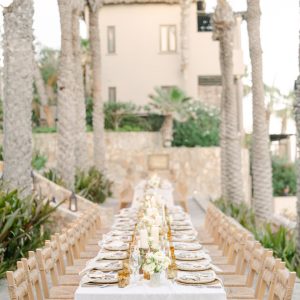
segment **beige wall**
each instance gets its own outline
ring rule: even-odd
[[[196,4],[192,3],[189,13],[188,31],[189,35],[189,51],[188,55],[189,65],[184,79],[180,70],[180,8],[178,4],[154,4],[106,5],[100,10],[99,19],[101,31],[102,50],[102,95],[104,100],[108,100],[108,86],[117,87],[117,100],[122,101],[131,101],[142,105],[147,103],[149,94],[155,86],[168,86],[173,85],[182,86],[191,97],[198,98],[198,75],[220,75],[218,42],[212,41],[212,34],[208,32],[197,32]],[[159,49],[159,25],[173,24],[177,26],[177,53],[171,54],[160,54]],[[235,36],[234,63],[234,71],[235,75],[245,73],[239,39],[240,34],[238,25]],[[107,54],[107,28],[111,25],[116,27],[116,54]]]
[[[123,191],[132,191],[133,186],[142,178],[144,178],[153,172],[149,168],[148,160],[150,155],[156,154],[161,155],[166,155],[169,160],[169,169],[162,171],[156,171],[162,176],[170,179],[175,185],[176,191],[175,195],[178,200],[194,194],[210,196],[214,198],[220,197],[220,149],[217,147],[200,147],[188,148],[184,147],[176,148],[163,148],[162,146],[160,133],[143,132],[137,133],[126,133],[106,132],[107,156],[107,163],[108,175],[115,183],[114,188],[116,197],[119,198],[122,193],[125,197],[131,197]],[[56,134],[34,134],[34,147],[39,150],[48,157],[48,167],[55,167],[56,161]],[[243,176],[245,184],[247,200],[249,199],[249,166],[248,151],[243,149]],[[93,152],[93,140],[92,133],[88,133],[89,162],[92,164]]]

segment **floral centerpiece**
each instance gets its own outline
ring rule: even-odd
[[[157,252],[148,252],[146,255],[144,263],[142,267],[144,272],[149,274],[152,282],[154,285],[159,284],[160,276],[161,272],[167,269],[170,263],[170,259],[166,256],[160,251],[155,251]]]

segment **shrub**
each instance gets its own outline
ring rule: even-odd
[[[219,126],[220,122],[219,118],[219,114],[217,110],[205,106],[199,102],[193,102],[189,107],[189,112],[191,116],[185,122],[181,122],[175,121],[174,128],[174,135],[173,146],[180,146],[191,147],[200,146],[204,147],[217,146],[219,145]]]
[[[94,202],[99,203],[103,203],[108,197],[112,196],[111,187],[112,187],[112,183],[110,180],[106,179],[104,175],[100,172],[94,168],[91,168],[87,173],[82,171],[78,171],[75,178],[75,191],[80,195]]]
[[[296,195],[296,168],[294,163],[290,163],[285,159],[284,159],[277,157],[273,157],[272,159],[273,183],[273,192],[274,196],[295,195]]]
[[[35,151],[33,155],[32,161],[32,165],[33,169],[38,170],[38,171],[44,168],[47,162],[47,157],[43,155],[38,151]]]
[[[49,222],[50,215],[54,212],[57,207],[52,207],[49,201],[44,201],[33,196],[21,199],[17,190],[11,191],[7,191],[2,184],[0,188],[0,278],[4,275],[6,270],[13,268],[18,260],[26,255],[29,250],[33,250],[43,245],[45,239],[48,239],[50,235],[50,231],[47,226]]]
[[[44,177],[53,182],[61,186],[65,186],[65,185],[62,179],[56,172],[54,169],[49,169],[47,170],[43,173],[43,175]]]
[[[266,248],[272,249],[274,256],[279,258],[283,260],[288,268],[293,271],[296,271],[298,276],[300,276],[300,265],[296,261],[296,240],[294,234],[291,236],[286,228],[282,226],[279,227],[277,231],[272,230],[272,224],[268,223],[263,224],[259,228],[256,223],[253,210],[244,203],[238,205],[231,202],[220,199],[214,202],[225,214],[230,216],[236,219],[241,225],[249,230],[262,245]]]
[[[86,124],[88,128],[92,128],[93,126],[93,99],[90,97],[86,99]]]
[[[57,131],[56,128],[52,127],[34,127],[33,129],[33,133],[55,133]]]
[[[108,197],[112,196],[112,190],[111,192],[112,182],[107,179],[104,175],[93,167],[86,172],[82,171],[77,171],[75,178],[75,192],[85,198],[97,203],[103,203]],[[43,173],[43,176],[55,183],[61,186],[65,186],[65,185],[62,179],[57,173],[54,169],[49,169]]]

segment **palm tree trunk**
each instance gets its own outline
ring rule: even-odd
[[[75,150],[76,166],[78,169],[85,170],[87,169],[87,160],[88,154],[86,132],[86,115],[85,98],[83,80],[83,70],[81,62],[81,48],[80,44],[79,21],[79,15],[83,8],[84,7],[79,7],[74,10],[72,18],[72,26],[73,34],[72,32],[73,42],[74,68],[74,76],[75,80],[74,93],[76,105],[76,141]]]
[[[164,147],[171,147],[173,139],[173,117],[172,113],[165,115],[163,124],[162,125],[161,129],[163,140]]]
[[[253,105],[253,129],[252,152],[253,196],[255,215],[261,219],[267,219],[271,217],[273,213],[272,179],[272,174],[269,144],[269,135],[267,129],[266,113],[264,99],[264,89],[262,73],[262,53],[260,37],[260,0],[247,0],[248,9],[247,10],[247,26],[249,38],[250,55],[252,68],[252,83]]]
[[[92,92],[93,98],[93,120],[94,142],[94,163],[96,168],[100,171],[105,171],[105,140],[104,121],[103,104],[101,94],[101,57],[100,38],[98,6],[90,5],[89,28],[90,43],[92,60],[93,76]]]
[[[223,159],[225,155],[226,164],[224,164],[226,173],[226,197],[232,202],[239,203],[244,200],[243,185],[241,166],[241,144],[238,132],[237,111],[237,99],[235,95],[233,71],[233,32],[235,24],[234,16],[231,8],[226,0],[219,0],[214,16],[214,22],[216,33],[220,42],[220,61],[223,83],[222,93],[223,109],[222,113],[223,121],[222,119],[221,135],[224,136],[222,145],[226,149],[221,157]],[[221,169],[223,166],[221,162]]]
[[[73,62],[72,39],[72,7],[68,1],[62,0],[58,0],[61,28],[61,50],[58,75],[58,149],[57,168],[59,173],[67,187],[72,190],[74,189],[75,167],[75,146],[76,138],[75,140],[76,104],[73,91],[75,83],[73,76],[74,69]]]
[[[4,9],[4,39],[3,43],[4,55],[4,154],[4,179],[8,184],[11,189],[20,188],[22,195],[30,195],[32,188],[31,167],[32,153],[31,105],[33,97],[33,74],[34,70],[33,59],[33,32],[32,28],[33,20],[33,0],[15,0],[12,4]]]
[[[183,89],[185,89],[186,85],[187,76],[188,58],[189,52],[188,54],[189,48],[189,42],[188,29],[189,11],[191,3],[191,0],[182,0],[180,1],[181,11],[181,22],[180,26],[181,28],[180,32],[181,38],[180,37],[181,45],[180,43],[181,49],[181,70],[183,78]]]
[[[299,266],[300,264],[300,161],[298,156],[297,165],[297,219],[296,240],[296,262]],[[295,116],[297,131],[297,142],[298,154],[300,150],[300,29],[299,31],[299,51],[298,55],[299,65],[299,75],[296,81],[296,86],[295,84],[296,89],[295,91],[296,93]],[[300,0],[299,2],[299,9],[300,7]]]

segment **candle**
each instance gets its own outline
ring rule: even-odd
[[[148,239],[148,234],[146,229],[141,229],[140,232],[140,248],[144,249],[148,249],[149,248]]]
[[[159,243],[159,227],[157,226],[152,226],[151,229],[151,234],[152,240],[154,245],[158,245]]]

